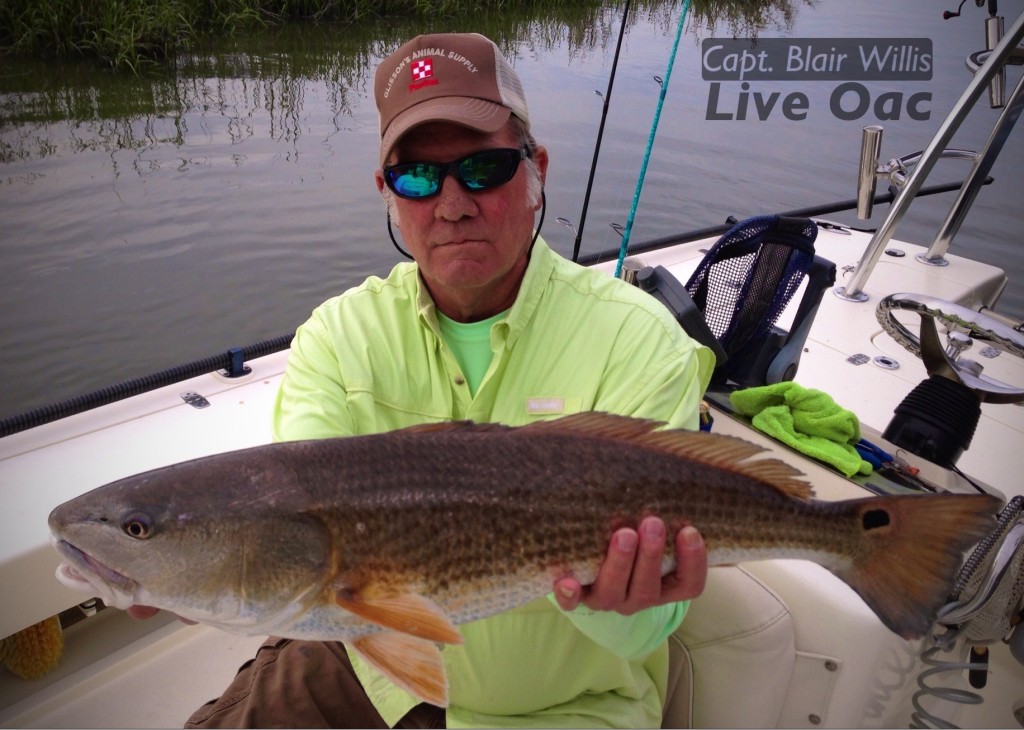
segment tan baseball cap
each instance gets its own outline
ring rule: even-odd
[[[493,41],[480,34],[449,33],[420,35],[404,44],[380,63],[375,75],[375,98],[380,117],[381,148],[380,157],[382,166],[398,139],[413,127],[431,121],[448,121],[487,133],[501,130],[513,113],[529,127],[528,111],[520,79]]]

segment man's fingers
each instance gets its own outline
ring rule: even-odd
[[[150,618],[159,612],[159,609],[150,606],[136,605],[132,605],[127,608],[126,611],[128,615],[135,619],[146,619]]]
[[[639,543],[623,611],[625,613],[635,612],[662,602],[662,568],[665,554],[666,530],[663,521],[656,517],[648,517],[641,521],[638,532]]]
[[[702,538],[695,527],[684,527],[676,535],[673,546],[677,564],[675,571],[662,577],[667,535],[664,522],[658,517],[646,517],[636,529],[621,528],[612,535],[606,556],[593,583],[585,587],[570,575],[555,581],[554,594],[557,602],[563,610],[572,611],[581,603],[594,610],[610,610],[629,615],[653,606],[696,598],[702,593],[707,579],[707,550]]]
[[[677,535],[675,543],[677,559],[677,567],[671,581],[666,581],[665,595],[676,601],[688,600],[699,596],[703,591],[706,583],[708,567],[706,546],[696,527],[688,526],[681,529]]]
[[[570,577],[566,577],[556,581],[553,593],[560,608],[564,611],[573,611],[579,604],[583,595],[583,589],[579,582],[574,578]]]
[[[135,619],[148,619],[160,612],[160,609],[154,607],[141,605],[131,605],[126,610],[127,614]],[[193,625],[198,622],[175,615],[178,620],[188,625]]]
[[[617,610],[625,600],[637,552],[638,538],[636,531],[630,528],[621,528],[613,534],[605,560],[601,565],[594,582],[584,596],[584,601],[587,606],[596,610]]]

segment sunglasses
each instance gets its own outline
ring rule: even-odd
[[[452,174],[468,191],[479,191],[491,189],[507,183],[515,174],[522,159],[530,157],[529,149],[525,148],[503,148],[483,150],[449,163],[421,162],[401,163],[383,166],[382,170],[386,184],[399,197],[416,200],[434,196],[440,191],[445,175]]]

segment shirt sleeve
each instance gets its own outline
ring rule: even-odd
[[[580,632],[604,648],[627,660],[643,659],[660,646],[681,624],[689,608],[689,600],[650,608],[628,616],[610,611],[594,611],[582,605],[570,612],[562,612]],[[554,596],[549,593],[549,599],[557,606]]]
[[[670,320],[667,324],[659,321],[659,327],[671,327],[664,338],[632,338],[616,347],[619,357],[609,365],[604,377],[596,409],[629,416],[665,421],[669,427],[697,430],[699,426],[699,405],[710,380],[714,365],[714,357],[710,350],[686,336],[678,325]],[[652,328],[647,328],[647,333],[652,334]]]
[[[336,354],[324,323],[315,315],[299,327],[292,342],[286,370],[277,397],[273,413],[273,436],[275,441],[314,439],[350,435],[355,433],[347,403],[347,394]]]

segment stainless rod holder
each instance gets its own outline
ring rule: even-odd
[[[989,91],[990,107],[994,109],[1003,107],[1005,103],[1004,99],[1006,80],[1006,70],[1004,64],[998,73],[994,75],[989,85]],[[991,51],[998,45],[1004,34],[1004,18],[1000,16],[990,16],[985,22],[986,49]]]
[[[873,235],[847,286],[838,286],[833,290],[836,296],[849,301],[862,302],[869,298],[862,290],[897,227],[920,188],[954,134],[997,72],[1001,71],[1017,45],[1024,36],[1024,13],[1020,13],[1010,31],[991,52],[987,60],[974,77],[923,152],[919,162],[891,206],[885,220]]]
[[[634,256],[626,258],[623,262],[622,269],[620,273],[620,278],[629,284],[636,285],[637,274],[646,266],[640,258]]]
[[[862,128],[862,139],[857,190],[857,217],[863,221],[871,218],[878,175],[878,164],[881,148],[883,129],[880,125],[869,125]]]
[[[972,168],[965,180],[948,214],[927,253],[918,255],[917,259],[923,263],[941,266],[947,263],[945,258],[953,239],[957,234],[1001,151],[1015,124],[1024,110],[1024,77],[1022,77],[1011,94],[993,128],[984,146],[975,158]]]

